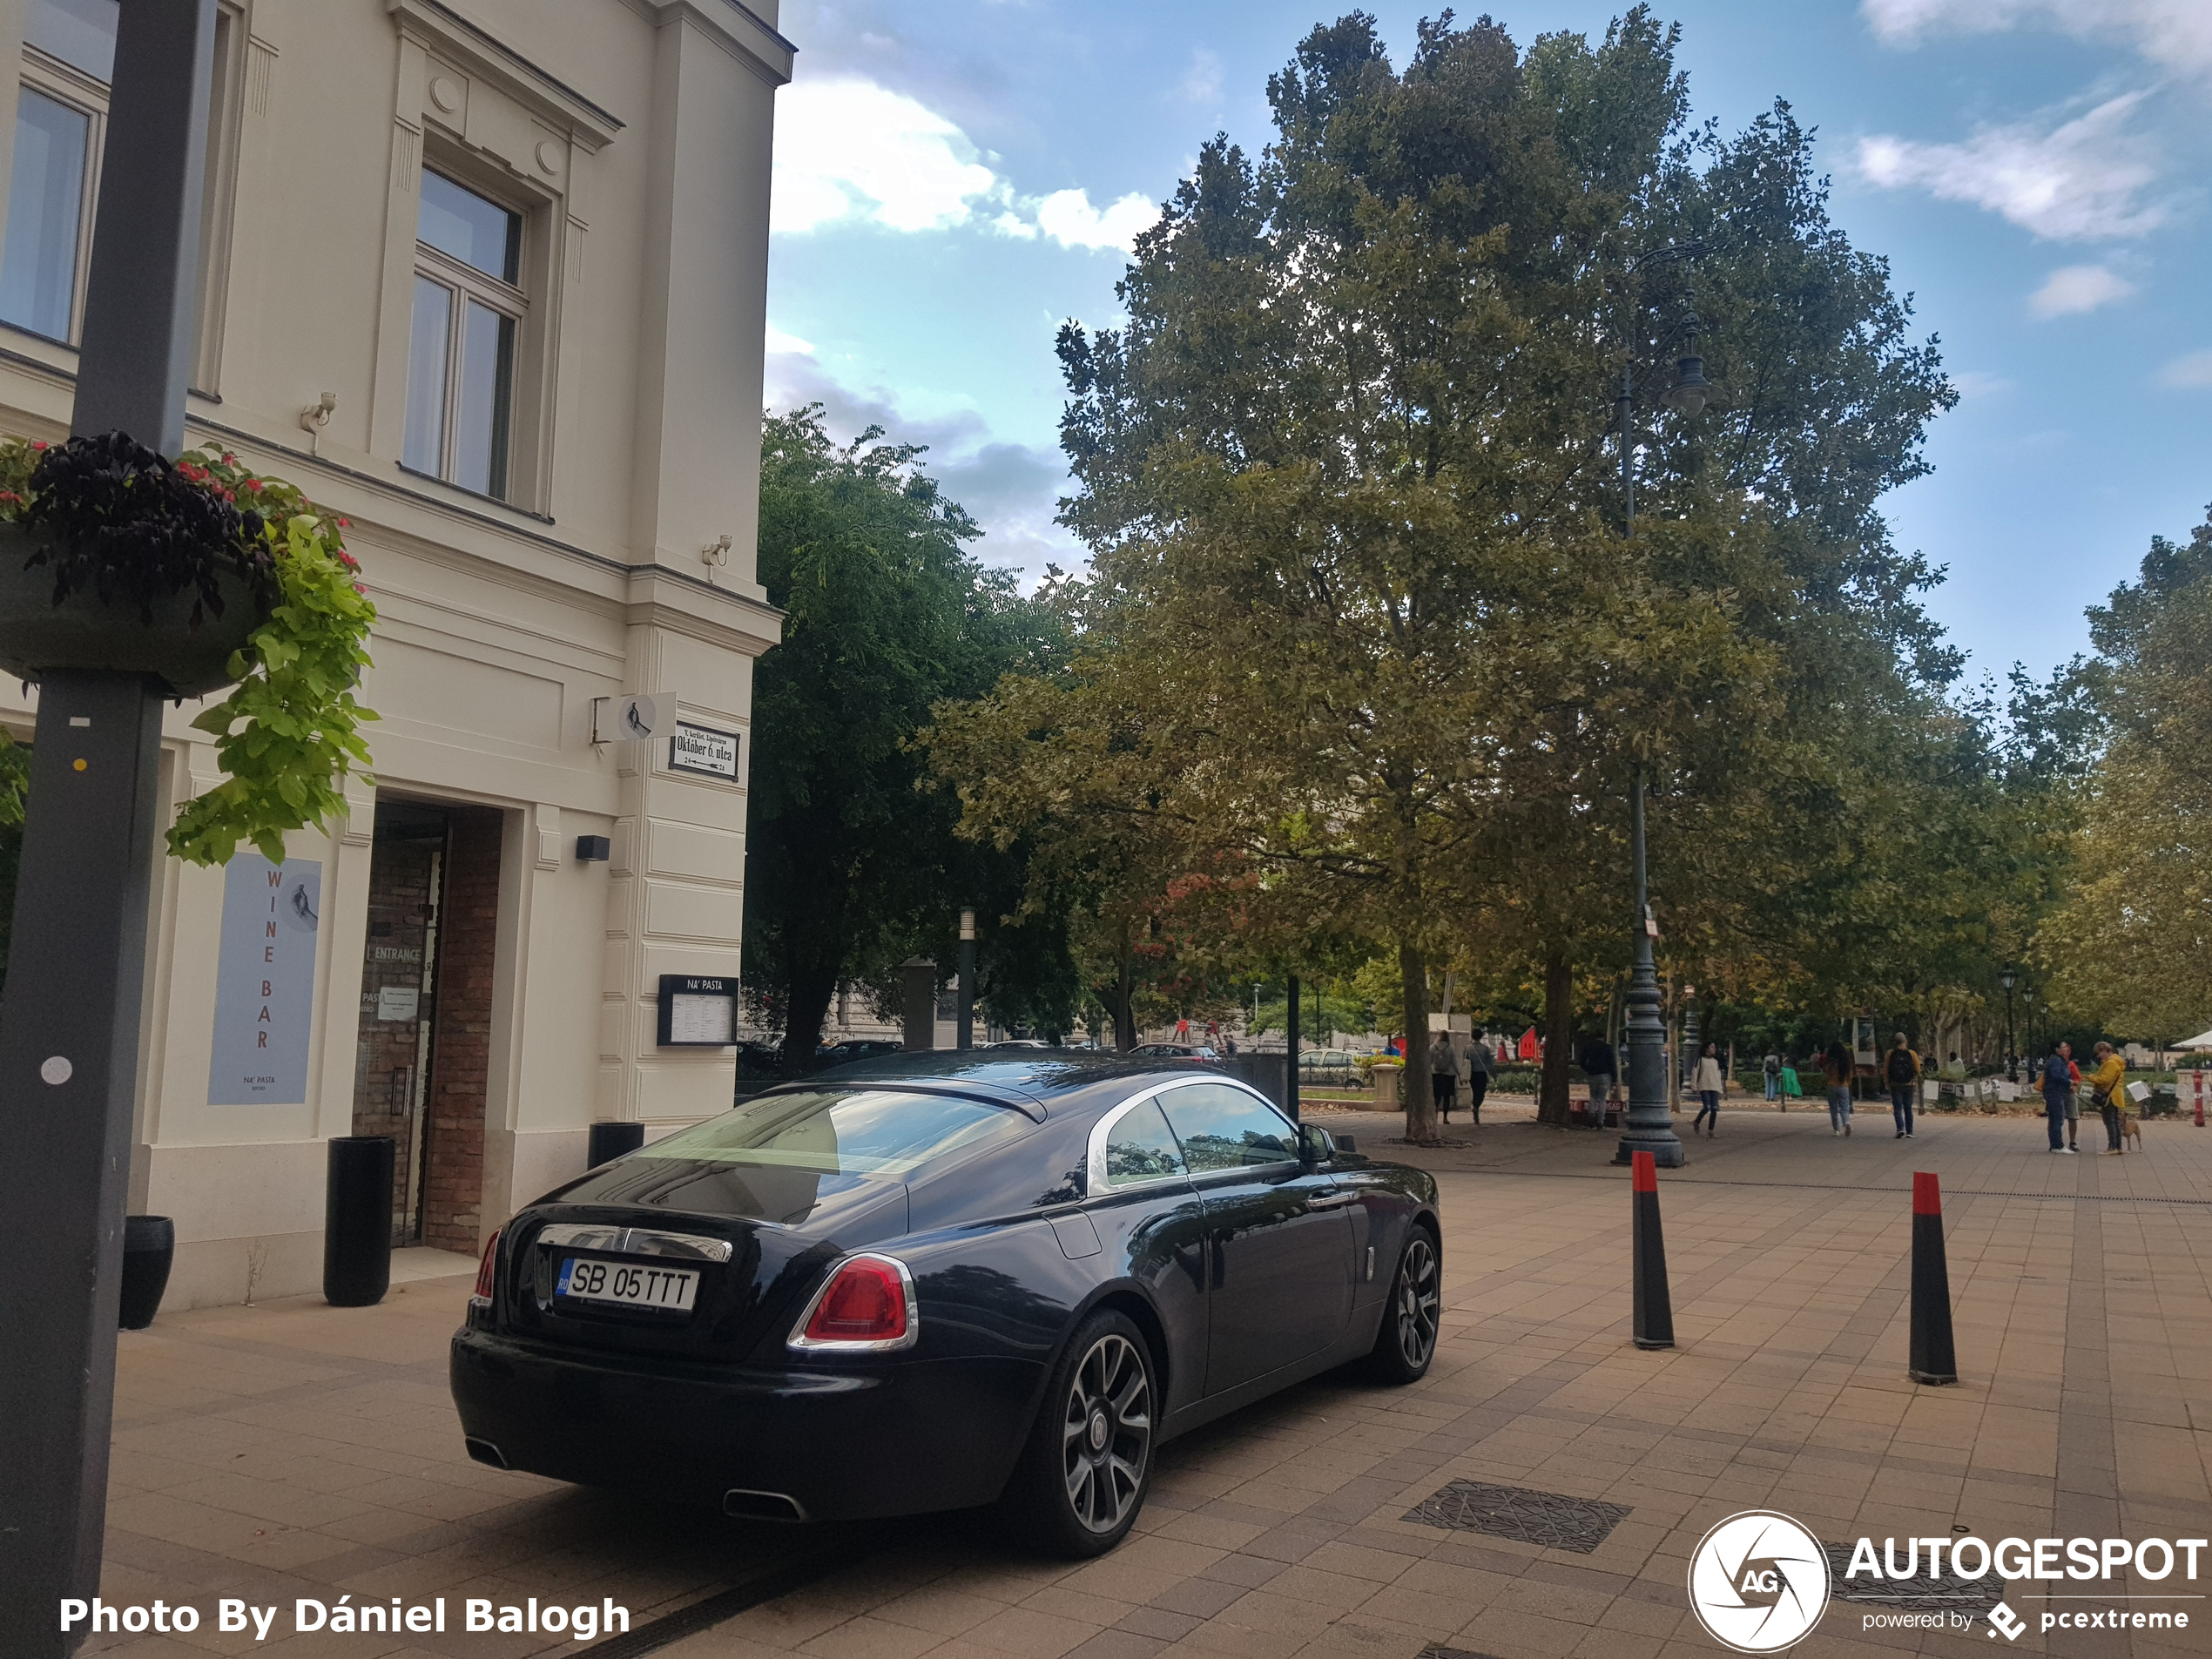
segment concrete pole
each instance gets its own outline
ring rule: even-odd
[[[64,1633],[57,1615],[64,1598],[91,1599],[100,1582],[124,1218],[137,1079],[145,941],[160,815],[158,794],[161,685],[145,676],[55,668],[43,672],[6,995],[0,1014],[0,1143],[11,1150],[10,1271],[0,1277],[0,1330],[9,1333],[0,1380],[0,1656],[58,1659],[83,1641],[84,1625]],[[120,430],[172,457],[182,448],[186,388],[196,333],[200,212],[216,0],[125,0],[121,11],[73,424],[77,435]]]

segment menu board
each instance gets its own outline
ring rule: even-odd
[[[737,1042],[738,980],[734,977],[664,974],[659,981],[658,1046],[730,1046]]]
[[[226,866],[208,1092],[210,1105],[305,1103],[313,1024],[321,865],[314,860],[292,860],[276,866],[254,853],[236,855]]]

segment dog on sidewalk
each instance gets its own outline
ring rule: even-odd
[[[2140,1123],[2138,1117],[2133,1113],[2122,1112],[2121,1116],[2121,1127],[2123,1144],[2132,1143],[2134,1150],[2140,1152],[2141,1149]]]

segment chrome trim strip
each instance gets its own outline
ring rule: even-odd
[[[906,1264],[897,1258],[873,1251],[850,1252],[836,1260],[795,1321],[786,1344],[787,1350],[798,1353],[880,1353],[912,1348],[919,1339],[919,1307],[913,1278]],[[894,1267],[900,1281],[907,1314],[906,1329],[900,1337],[892,1339],[810,1339],[804,1333],[826,1292],[846,1265],[863,1259]]]
[[[1238,1172],[1222,1170],[1192,1171],[1109,1184],[1105,1158],[1108,1135],[1113,1127],[1130,1111],[1176,1089],[1211,1084],[1231,1088],[1245,1093],[1288,1123],[1291,1123],[1266,1096],[1236,1077],[1219,1075],[1177,1078],[1147,1089],[1109,1109],[1094,1124],[1088,1141],[1086,1166],[1088,1197],[1144,1190],[1174,1181],[1192,1181]],[[1282,1167],[1297,1160],[1283,1160],[1280,1163],[1249,1166],[1253,1170]],[[1298,1125],[1290,1123],[1295,1137]]]
[[[727,1263],[733,1256],[733,1245],[728,1241],[685,1233],[597,1224],[555,1224],[541,1230],[535,1242],[552,1247],[594,1250],[613,1253]]]

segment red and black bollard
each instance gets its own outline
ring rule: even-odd
[[[1910,1376],[1916,1382],[1938,1386],[1958,1382],[1939,1186],[1936,1173],[1914,1173],[1910,1353]]]
[[[1633,1153],[1632,1171],[1633,1304],[1632,1331],[1635,1345],[1645,1349],[1670,1349],[1675,1344],[1654,1157],[1648,1150]]]

